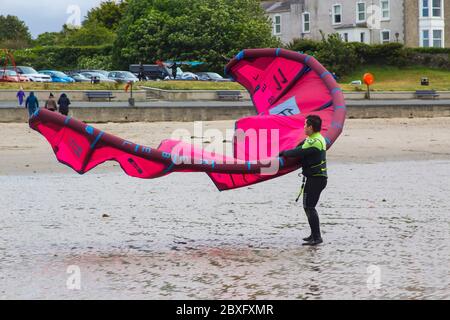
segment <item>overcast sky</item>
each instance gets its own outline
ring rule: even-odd
[[[68,22],[74,24],[83,20],[88,10],[98,5],[103,0],[0,0],[0,15],[15,15],[25,22],[34,38],[39,34],[45,32],[53,32],[62,30],[62,25]]]

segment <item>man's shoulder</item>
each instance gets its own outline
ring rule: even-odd
[[[324,146],[325,140],[320,134],[319,136],[311,137],[306,139],[305,143],[305,147],[307,148],[311,148],[314,147],[320,150],[325,149],[325,144]]]

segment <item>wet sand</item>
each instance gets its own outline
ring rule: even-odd
[[[1,206],[0,213],[0,299],[28,298],[33,299],[314,299],[450,299],[450,140],[450,118],[430,119],[348,120],[344,133],[329,153],[330,181],[318,207],[325,244],[315,248],[300,247],[300,238],[308,234],[308,226],[300,205],[294,202],[299,186],[299,179],[295,173],[247,188],[219,193],[205,174],[174,174],[158,180],[141,180],[128,177],[112,164],[104,165],[83,176],[56,162],[50,148],[42,137],[22,124],[1,124],[0,165]],[[177,127],[192,128],[190,123],[139,123],[135,124],[106,124],[96,126],[137,143],[155,147]],[[69,266],[76,266],[81,272],[81,290],[73,290],[67,286]],[[233,126],[233,122],[208,122],[206,126],[222,129]]]
[[[333,162],[344,162],[366,163],[386,161],[450,159],[450,118],[422,118],[418,119],[393,119],[347,120],[344,131],[328,154],[329,160]],[[0,153],[2,157],[2,162],[0,166],[0,175],[19,175],[39,173],[74,173],[70,169],[55,163],[55,158],[50,146],[43,137],[31,129],[25,124],[0,124],[0,131],[2,135],[0,142]],[[107,132],[136,143],[156,148],[162,140],[169,138],[176,129],[185,129],[194,135],[194,124],[181,122],[163,122],[161,123],[118,123],[98,124],[94,126]],[[203,123],[204,132],[209,129],[218,129],[225,135],[226,130],[234,128],[234,121],[213,121]],[[120,171],[116,165],[106,163],[96,170],[101,172]],[[196,137],[191,142],[198,144],[206,140]]]

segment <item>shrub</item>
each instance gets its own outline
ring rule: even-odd
[[[92,69],[109,70],[113,70],[112,57],[111,55],[103,56],[97,55],[92,57],[86,56],[80,57],[77,65],[79,69]]]
[[[342,40],[339,34],[332,34],[327,37],[323,35],[323,39],[319,46],[316,56],[319,61],[330,71],[336,73],[340,77],[350,73],[355,70],[358,65],[355,61],[357,61],[357,57],[353,48],[349,46],[344,42]]]
[[[294,51],[307,53],[310,54],[315,52],[319,50],[320,44],[319,42],[308,39],[303,39],[298,38],[294,39],[289,43],[285,46],[286,49]]]
[[[66,70],[78,68],[78,63],[82,57],[91,57],[102,56],[104,57],[111,56],[112,46],[108,45],[106,46],[83,46],[77,47],[57,46],[37,47],[30,49],[17,50],[13,52],[14,57],[17,65],[25,65],[32,66],[36,69],[55,69]]]

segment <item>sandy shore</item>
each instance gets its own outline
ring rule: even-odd
[[[343,162],[368,163],[392,160],[415,160],[450,159],[450,118],[425,118],[423,119],[384,119],[362,120],[347,120],[345,130],[328,154],[329,160],[333,162]],[[0,166],[0,175],[71,172],[71,170],[57,163],[50,147],[43,137],[31,129],[25,124],[0,124],[0,131],[2,135],[0,142],[0,153],[2,157],[2,162]],[[174,122],[163,122],[161,123],[130,123],[122,124],[112,123],[95,125],[95,127],[133,142],[152,147],[158,146],[161,141],[169,137],[176,129],[186,129],[193,134],[195,129],[193,123]],[[214,122],[203,122],[204,131],[214,128],[223,131],[234,127],[234,121],[216,121]],[[95,169],[95,173],[114,170],[117,165],[113,164],[107,164]],[[198,137],[192,141],[198,143],[205,140]]]
[[[141,180],[128,177],[112,164],[103,165],[82,177],[57,162],[47,142],[37,133],[20,124],[2,124],[0,147],[0,299],[325,299],[450,299],[450,238],[449,227],[450,201],[448,197],[450,182],[450,118],[431,119],[347,120],[345,131],[329,153],[329,182],[318,207],[325,244],[315,248],[302,248],[300,238],[308,234],[308,226],[300,205],[294,202],[300,179],[293,173],[271,181],[238,190],[218,192],[206,174],[177,173],[157,180]],[[99,128],[141,144],[156,146],[176,128],[193,129],[190,123],[99,124]],[[208,122],[205,126],[223,130],[233,126],[233,122]],[[80,288],[73,286],[74,269],[79,271]]]

